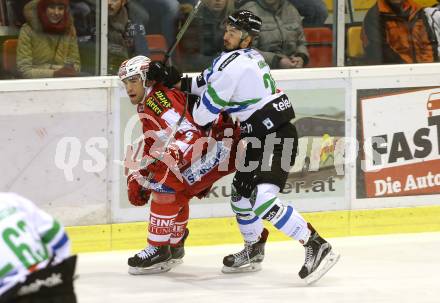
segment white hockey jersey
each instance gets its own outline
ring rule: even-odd
[[[48,214],[38,208],[30,201],[14,193],[0,193],[0,296],[17,283],[24,281],[29,273],[45,267],[53,256],[54,257],[53,264],[59,263],[70,255],[70,243],[64,230],[60,223]]]
[[[276,85],[270,73],[270,69],[261,54],[252,49],[240,49],[223,53],[215,59],[211,67],[205,70],[197,77],[192,79],[191,88],[191,93],[201,96],[201,99],[198,105],[194,107],[193,112],[194,121],[198,124],[203,126],[216,119],[221,110],[228,112],[234,119],[238,118],[241,122],[247,120],[256,110],[260,109],[269,102],[283,95],[276,87]]]

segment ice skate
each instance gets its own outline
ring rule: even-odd
[[[245,246],[243,250],[237,253],[226,256],[223,260],[224,265],[222,269],[222,273],[232,273],[255,272],[261,270],[261,263],[264,258],[264,249],[267,239],[269,231],[265,228],[264,228],[258,241],[258,242],[245,242]]]
[[[189,234],[189,229],[186,228],[184,234],[184,235],[180,242],[174,247],[170,247],[171,256],[171,260],[167,263],[172,267],[173,267],[183,263],[183,258],[185,254],[185,250],[184,245],[185,241]]]
[[[171,267],[167,262],[172,259],[169,245],[157,247],[151,245],[141,251],[134,256],[128,259],[129,268],[128,272],[133,275],[145,275],[158,273],[170,271]]]
[[[301,269],[299,273],[300,278],[304,280],[309,285],[317,281],[327,273],[336,263],[339,259],[340,255],[334,252],[330,244],[321,237],[319,235],[310,224],[307,225],[312,232],[308,241],[304,246],[305,248],[305,262]]]

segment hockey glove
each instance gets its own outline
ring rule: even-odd
[[[128,198],[131,204],[135,206],[142,206],[148,203],[151,193],[151,191],[142,187],[142,182],[146,177],[142,176],[139,172],[134,172],[128,176],[127,179],[128,194]]]
[[[180,82],[181,78],[182,78],[182,74],[176,67],[172,66],[165,66],[162,62],[158,61],[154,61],[150,63],[148,72],[147,73],[147,80],[154,80],[160,83],[163,83],[166,87],[172,88],[176,83]]]
[[[213,124],[210,131],[209,136],[214,138],[216,141],[220,141],[226,136],[234,138],[234,142],[239,140],[240,136],[240,128],[238,119],[235,123],[234,123],[231,117],[226,112],[222,112],[217,119]],[[225,134],[225,130],[228,130],[226,129],[230,129],[229,133]],[[231,132],[232,129],[232,134]]]
[[[147,79],[150,80],[154,80],[160,83],[164,82],[167,79],[168,75],[167,69],[165,65],[162,62],[158,61],[153,61],[149,64],[149,68],[147,74]]]
[[[168,75],[164,82],[164,83],[167,87],[172,88],[173,86],[181,81],[183,75],[182,74],[177,68],[171,65],[172,66],[167,66],[167,71]]]

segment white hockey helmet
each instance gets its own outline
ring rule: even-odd
[[[147,81],[147,74],[151,60],[151,59],[145,56],[136,56],[132,58],[124,61],[121,65],[119,69],[118,75],[120,80],[122,81],[128,78],[132,77],[139,74],[144,83],[146,79]]]

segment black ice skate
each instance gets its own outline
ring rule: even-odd
[[[129,270],[128,272],[133,275],[137,275],[152,274],[164,272],[169,271],[171,268],[168,263],[171,257],[170,247],[167,245],[158,247],[149,245],[144,249],[138,253],[134,256],[128,259]]]
[[[311,231],[311,235],[308,241],[305,245],[304,243],[305,251],[305,262],[300,271],[299,272],[300,279],[304,279],[307,284],[312,284],[318,280],[334,266],[339,259],[340,255],[334,252],[330,244],[320,236],[310,224],[308,226]]]
[[[171,267],[173,267],[182,263],[183,263],[183,258],[185,254],[184,243],[189,234],[189,229],[186,228],[183,237],[175,247],[170,247],[171,256],[172,256],[170,261],[168,262]]]
[[[249,242],[245,241],[245,246],[243,250],[237,253],[226,256],[223,260],[224,265],[222,269],[222,273],[232,273],[253,272],[261,270],[261,263],[264,258],[264,249],[267,239],[269,233],[267,229],[264,228],[258,241],[259,242]]]

